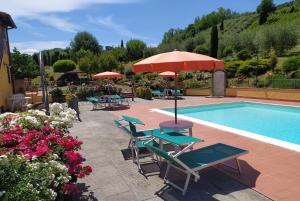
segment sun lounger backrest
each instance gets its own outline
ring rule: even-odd
[[[136,136],[137,130],[136,131],[136,127],[130,120],[129,122],[130,130],[132,135],[135,136]]]

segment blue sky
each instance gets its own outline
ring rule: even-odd
[[[261,0],[41,0],[0,0],[1,11],[7,12],[12,15],[18,27],[17,29],[9,31],[10,37],[11,47],[15,46],[23,52],[31,53],[35,51],[57,47],[63,48],[68,46],[77,31],[87,31],[95,35],[101,45],[119,45],[121,40],[127,41],[133,38],[137,38],[143,40],[150,46],[158,45],[161,40],[165,31],[171,28],[183,28],[194,21],[195,17],[204,15],[221,7],[229,8],[237,12],[254,11]],[[287,0],[273,0],[277,4],[287,2]]]

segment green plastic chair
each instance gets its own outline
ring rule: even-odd
[[[215,144],[188,152],[179,153],[171,152],[167,152],[163,150],[156,144],[152,144],[150,139],[150,141],[146,142],[145,145],[148,149],[152,150],[155,154],[166,159],[167,163],[167,169],[164,177],[164,181],[182,192],[183,196],[186,194],[190,179],[192,175],[195,177],[195,182],[199,181],[200,176],[198,172],[203,169],[219,164],[223,163],[230,160],[235,160],[236,162],[237,170],[239,174],[241,173],[240,168],[239,162],[237,159],[238,157],[247,153],[247,151],[242,149],[221,143]],[[170,171],[170,168],[174,168],[181,171],[187,175],[183,188],[179,186],[168,180],[168,175]]]

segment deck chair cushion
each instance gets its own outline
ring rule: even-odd
[[[235,147],[220,143],[219,143],[217,144],[216,144],[205,147],[199,149],[184,153],[178,156],[178,160],[179,160],[185,164],[190,168],[192,169],[202,167],[217,161],[228,158],[236,156],[241,155],[247,152],[246,150],[240,149]]]

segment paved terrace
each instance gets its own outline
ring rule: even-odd
[[[232,174],[228,171],[218,168],[224,173],[238,180],[244,184],[257,191],[274,200],[280,200],[289,201],[299,200],[300,196],[300,153],[276,146],[227,132],[210,127],[198,124],[194,124],[193,131],[193,135],[201,138],[206,141],[203,143],[198,143],[197,146],[204,146],[220,142],[231,145],[236,146],[249,151],[247,155],[241,157],[240,156],[243,174],[239,176]],[[167,100],[156,100],[154,101],[145,101],[132,105],[131,109],[120,111],[113,111],[112,113],[118,116],[125,114],[137,117],[143,120],[146,124],[145,128],[151,128],[158,127],[159,122],[174,119],[171,117],[156,112],[152,112],[148,109],[156,108],[173,107],[175,101]],[[296,105],[300,106],[300,103],[281,101],[274,101],[253,99],[233,98],[213,98],[187,97],[185,99],[178,102],[179,107],[181,106],[198,105],[202,104],[226,102],[239,101],[251,101],[273,103],[289,105]]]
[[[80,188],[84,191],[82,195],[73,199],[76,200],[101,200],[122,201],[149,200],[153,201],[160,200],[199,200],[203,201],[218,200],[230,201],[235,200],[243,200],[247,201],[254,200],[270,200],[270,199],[245,185],[220,171],[214,168],[210,168],[202,172],[201,177],[198,183],[191,182],[187,195],[183,197],[180,192],[163,184],[162,178],[163,174],[159,175],[156,171],[158,167],[154,165],[148,166],[148,173],[152,172],[153,176],[146,177],[138,172],[137,166],[133,164],[131,160],[125,160],[121,151],[127,147],[129,138],[127,133],[114,125],[112,122],[116,117],[115,115],[128,114],[134,115],[143,119],[147,123],[148,127],[158,126],[159,121],[170,118],[156,113],[149,113],[148,108],[167,106],[171,106],[174,101],[164,101],[156,100],[151,102],[147,101],[138,100],[132,104],[131,109],[127,110],[111,112],[98,110],[96,111],[91,111],[92,106],[88,103],[84,102],[80,104],[82,122],[75,123],[75,127],[71,129],[71,133],[77,136],[84,141],[81,152],[89,164],[93,165],[93,174],[86,178],[78,181]],[[242,164],[249,166],[242,178],[248,178],[247,172],[256,172],[256,179],[261,177],[261,173],[257,172],[259,167],[252,167],[254,156],[251,151],[247,157],[242,158]],[[211,144],[214,140],[210,135],[209,129],[202,126],[196,125],[194,131],[200,137],[205,139],[207,144]],[[202,103],[216,99],[209,99],[189,98],[183,102],[186,104],[193,103]],[[239,138],[235,135],[225,135],[230,139],[226,140],[220,139],[220,141],[236,145],[234,138]],[[238,145],[243,148],[249,148],[249,146],[244,146],[244,142],[249,139],[239,139],[237,140],[243,140]],[[183,177],[174,172],[174,178],[181,180]],[[256,189],[255,185],[258,181],[251,181],[250,186]],[[215,132],[215,138],[220,138],[220,132]],[[294,185],[288,188],[293,189]],[[273,187],[277,190],[277,185]],[[278,178],[274,178],[276,182]],[[182,105],[183,101],[179,103]]]

